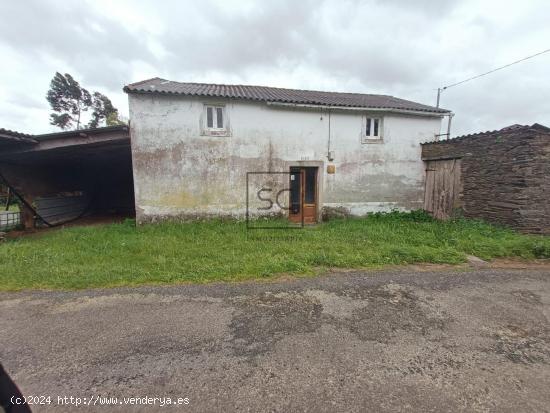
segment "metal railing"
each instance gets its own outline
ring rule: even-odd
[[[0,231],[6,231],[15,228],[21,224],[21,213],[17,211],[0,211]]]

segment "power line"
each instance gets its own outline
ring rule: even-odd
[[[536,57],[545,53],[550,52],[550,48],[545,50],[537,53],[518,60],[500,67],[493,69],[489,71],[463,80],[443,87],[438,89],[437,102],[437,107],[439,107],[439,103],[441,91],[448,89],[448,88],[456,86],[467,82],[487,75],[503,69],[522,62],[532,58]]]
[[[457,85],[464,83],[500,70],[511,66],[524,61],[530,59],[548,52],[550,52],[550,48],[540,52],[513,62],[500,67],[481,74],[472,77],[455,83],[444,87],[442,89],[444,90]]]

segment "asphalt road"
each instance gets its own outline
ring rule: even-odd
[[[26,396],[51,396],[50,405],[34,406],[34,411],[199,411],[203,412],[262,411],[292,412],[381,411],[550,411],[550,270],[501,270],[487,269],[463,271],[445,270],[426,272],[409,270],[368,273],[333,274],[321,277],[260,283],[173,286],[75,292],[29,292],[0,294],[0,360]],[[100,401],[99,397],[117,397],[118,407],[58,405],[58,395]],[[151,397],[189,398],[177,406],[125,405],[124,397]]]

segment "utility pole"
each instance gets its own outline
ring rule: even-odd
[[[452,119],[454,115],[455,114],[451,112],[448,117],[447,134],[447,140],[450,139],[451,131],[451,125]]]
[[[454,113],[450,112],[445,116],[448,116],[447,132],[446,134],[438,135],[441,136],[446,135],[446,139],[450,139],[451,127],[452,118],[454,115]],[[436,107],[439,108],[440,104],[441,92],[445,90],[448,87],[438,87],[437,92],[437,96]]]

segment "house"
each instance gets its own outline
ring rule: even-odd
[[[524,232],[550,234],[550,128],[537,124],[531,125],[514,125],[498,130],[467,135],[444,141],[423,143],[422,148],[422,158],[426,163],[426,192],[424,209],[439,218],[447,218],[457,213],[469,218],[478,218],[494,223],[509,226]]]
[[[287,214],[292,221],[315,222],[329,215],[363,215],[370,212],[421,208],[423,204],[425,168],[420,156],[420,142],[437,140],[443,118],[450,111],[385,95],[325,92],[254,86],[183,83],[155,78],[127,85],[124,89],[129,98],[131,144],[137,221],[141,223],[170,218],[183,218],[260,215],[265,211],[276,214]]]

